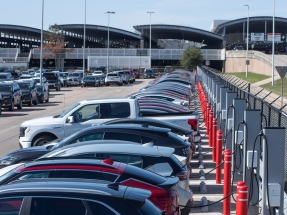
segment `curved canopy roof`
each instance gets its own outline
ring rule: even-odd
[[[201,43],[204,39],[204,44],[211,45],[218,43],[220,43],[223,41],[223,37],[220,35],[207,31],[195,28],[183,26],[172,25],[154,24],[156,25],[151,25],[152,36],[152,38],[154,41],[158,39],[170,39],[187,40],[196,42]],[[150,26],[150,25],[137,25],[139,26],[134,26],[134,30],[135,29],[141,33],[145,37],[149,38]]]
[[[215,27],[213,30],[214,33],[220,33],[224,27],[229,27],[244,23],[245,22],[247,22],[247,18],[241,18],[239,19],[233,20],[225,22]],[[253,23],[265,21],[272,22],[273,18],[272,16],[259,16],[255,17],[249,17],[249,22]],[[275,17],[275,22],[279,24],[279,23],[283,23],[287,24],[287,18],[279,17]]]
[[[109,30],[110,36],[110,40],[124,40],[139,41],[141,37],[138,34],[120,29],[110,27]],[[91,25],[86,25],[86,34],[87,36],[96,34],[102,36],[102,38],[107,38],[108,27],[107,26]],[[61,29],[66,31],[70,31],[74,33],[83,34],[83,30],[84,28],[83,24],[66,24],[62,25],[59,25]]]

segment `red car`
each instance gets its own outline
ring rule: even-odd
[[[131,69],[131,71],[135,76],[135,78],[140,78],[140,73],[139,69]]]

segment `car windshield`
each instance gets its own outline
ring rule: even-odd
[[[87,76],[83,79],[88,80],[95,80],[95,77],[91,76]]]
[[[8,77],[5,75],[0,75],[0,79],[6,79]]]
[[[27,76],[21,76],[20,79],[31,79],[31,77]]]
[[[37,87],[36,85],[37,92],[43,92],[43,87],[38,85]]]
[[[77,77],[81,75],[78,73],[69,73],[68,77],[69,75],[69,77],[73,76],[77,76]]]
[[[66,74],[62,73],[59,73],[60,77],[66,77]]]
[[[19,83],[18,81],[18,84],[21,90],[30,90],[30,84],[28,83]]]
[[[100,71],[95,71],[94,74],[102,74],[102,72]]]
[[[55,145],[52,147],[51,151],[55,150],[56,149],[60,148],[65,145],[66,145],[66,143],[73,139],[81,133],[81,131],[79,131],[63,139]]]
[[[0,85],[0,92],[12,92],[12,86],[10,85]]]
[[[119,75],[117,74],[109,74],[106,76],[111,76],[116,77]]]
[[[76,104],[68,109],[57,118],[62,118],[68,114],[69,112],[81,104],[79,103]]]
[[[146,73],[152,73],[152,70],[146,70]]]

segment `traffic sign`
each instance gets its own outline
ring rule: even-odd
[[[275,66],[276,69],[282,80],[284,78],[287,72],[287,66]]]

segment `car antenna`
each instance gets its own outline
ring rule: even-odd
[[[111,189],[116,190],[118,191],[119,189],[119,183],[117,182],[115,183],[108,184],[108,186],[107,187]]]
[[[65,111],[65,93],[64,96],[64,105],[63,114]]]

